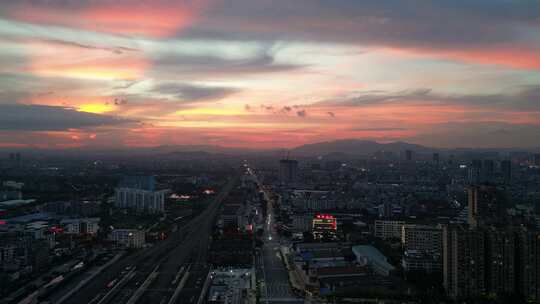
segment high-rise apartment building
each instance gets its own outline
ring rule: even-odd
[[[376,220],[374,224],[374,233],[375,237],[383,239],[393,239],[391,238],[399,239],[401,238],[402,228],[405,223],[404,221],[396,220]]]
[[[540,301],[540,231],[530,231],[526,229],[521,229],[517,235],[517,254],[519,263],[517,269],[517,282],[519,293],[527,300],[531,302],[536,302]]]
[[[531,163],[536,166],[540,166],[540,153],[536,154],[534,154],[531,159]]]
[[[481,170],[481,181],[485,183],[486,182],[492,182],[495,176],[495,162],[491,159],[487,159],[483,161],[483,162]]]
[[[443,227],[443,272],[444,286],[449,297],[456,299],[462,299],[480,296],[488,296],[494,298],[511,295],[519,295],[528,301],[533,302],[540,300],[540,232],[530,230],[524,227],[497,227],[493,226],[470,229],[466,226],[457,225]]]
[[[516,253],[517,245],[515,232],[511,229],[498,229],[491,227],[485,231],[487,268],[486,266],[486,289],[489,294],[497,295],[508,294],[514,294],[516,291]]]
[[[406,149],[405,154],[406,161],[410,161],[409,162],[414,160],[414,152],[411,150],[407,150]]]
[[[409,250],[438,255],[442,254],[442,227],[437,226],[406,224],[402,226],[401,239],[404,250],[411,251]]]
[[[281,159],[279,165],[279,178],[281,183],[283,184],[287,184],[297,182],[298,176],[298,162],[297,160],[285,159]]]
[[[481,177],[482,161],[477,159],[474,159],[468,169],[468,180],[470,184],[477,184],[481,182]]]
[[[486,290],[485,278],[486,274],[485,235],[482,231],[469,229],[465,226],[457,225],[443,227],[443,284],[449,297],[455,299],[474,297],[484,294]]]
[[[506,201],[505,200],[505,196],[502,190],[494,186],[484,185],[471,185],[468,189],[468,224],[472,227],[477,227],[482,223],[493,223],[501,220],[504,215]]]
[[[501,172],[503,180],[506,183],[510,182],[512,178],[512,162],[509,160],[502,160],[500,164],[501,168]]]
[[[491,159],[479,160],[481,159],[474,159],[468,169],[468,180],[470,184],[477,184],[492,183],[495,178],[495,161]]]
[[[439,164],[440,160],[440,156],[439,153],[433,153],[433,161],[435,164]]]

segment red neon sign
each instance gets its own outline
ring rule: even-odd
[[[63,228],[55,227],[51,227],[50,230],[50,232],[55,233],[63,233],[64,231],[64,229]]]
[[[315,216],[317,217],[315,218],[320,219],[327,219],[334,220],[335,218],[335,217],[331,215],[319,214]]]

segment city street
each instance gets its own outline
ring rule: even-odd
[[[280,253],[280,237],[276,232],[274,228],[274,215],[272,202],[268,190],[264,189],[257,179],[258,186],[264,193],[264,197],[267,203],[267,215],[264,228],[264,244],[261,250],[257,253],[256,260],[256,265],[257,277],[263,278],[262,284],[261,303],[304,303],[304,300],[295,295],[292,290],[289,283],[288,272],[282,259]]]

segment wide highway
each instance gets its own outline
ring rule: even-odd
[[[166,239],[147,249],[138,251],[121,259],[103,271],[79,290],[61,303],[77,304],[82,303],[103,304],[112,303],[168,303],[178,284],[175,280],[183,266],[187,266],[195,262],[206,263],[206,258],[211,230],[213,224],[221,203],[236,184],[238,179],[234,177],[227,183],[203,212],[173,233]],[[115,279],[117,288],[106,286]]]

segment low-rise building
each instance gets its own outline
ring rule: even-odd
[[[211,244],[208,254],[208,259],[214,266],[225,267],[240,267],[251,266],[253,259],[253,248],[254,244],[252,235],[248,234],[240,234],[229,234],[214,238]]]
[[[337,243],[299,243],[294,245],[293,258],[291,262],[293,269],[299,281],[301,288],[307,291],[315,293],[319,293],[319,285],[318,281],[319,269],[341,269],[350,265],[345,258],[343,250],[343,244]],[[321,270],[321,274],[325,273],[330,274],[324,270]]]
[[[32,234],[34,240],[37,240],[46,239],[48,235],[49,225],[47,221],[35,221],[33,222],[27,223],[25,226],[25,231]]]
[[[313,228],[312,228],[314,239],[322,239],[326,238],[331,239],[335,239],[337,231],[337,220],[334,216],[325,214],[317,214],[313,219]]]
[[[375,247],[367,245],[360,245],[356,246],[352,246],[352,250],[356,257],[358,264],[362,266],[370,266],[374,272],[378,274],[383,276],[387,276],[391,274],[396,268],[389,263],[388,264],[387,258],[378,250]]]
[[[292,227],[294,231],[299,232],[307,232],[312,230],[313,220],[313,214],[296,214],[292,216]]]
[[[118,245],[129,248],[142,248],[145,244],[145,232],[140,230],[134,229],[113,229],[110,235],[110,239],[118,244]]]
[[[425,252],[421,252],[413,250],[408,250],[404,252],[402,260],[402,266],[405,271],[421,271],[429,273],[442,271],[442,260],[440,255],[429,254]]]
[[[342,287],[349,285],[351,281],[360,281],[370,277],[370,271],[367,267],[353,266],[343,266],[339,267],[326,267],[317,269],[315,278],[319,285],[319,295],[327,295],[339,292]]]
[[[61,221],[60,223],[64,228],[64,233],[71,234],[88,234],[93,235],[97,234],[99,228],[99,224],[100,218],[81,218],[79,219],[66,219]]]
[[[220,216],[220,225],[222,229],[227,230],[237,230],[245,226],[244,209],[243,205],[239,204],[224,204],[223,211]]]
[[[342,245],[338,243],[302,243],[296,245],[296,261],[309,262],[311,268],[329,267],[340,266],[344,266],[346,263]]]
[[[301,212],[318,212],[328,210],[333,210],[337,207],[335,199],[328,191],[310,190],[294,190],[291,194],[291,203],[294,209]]]

